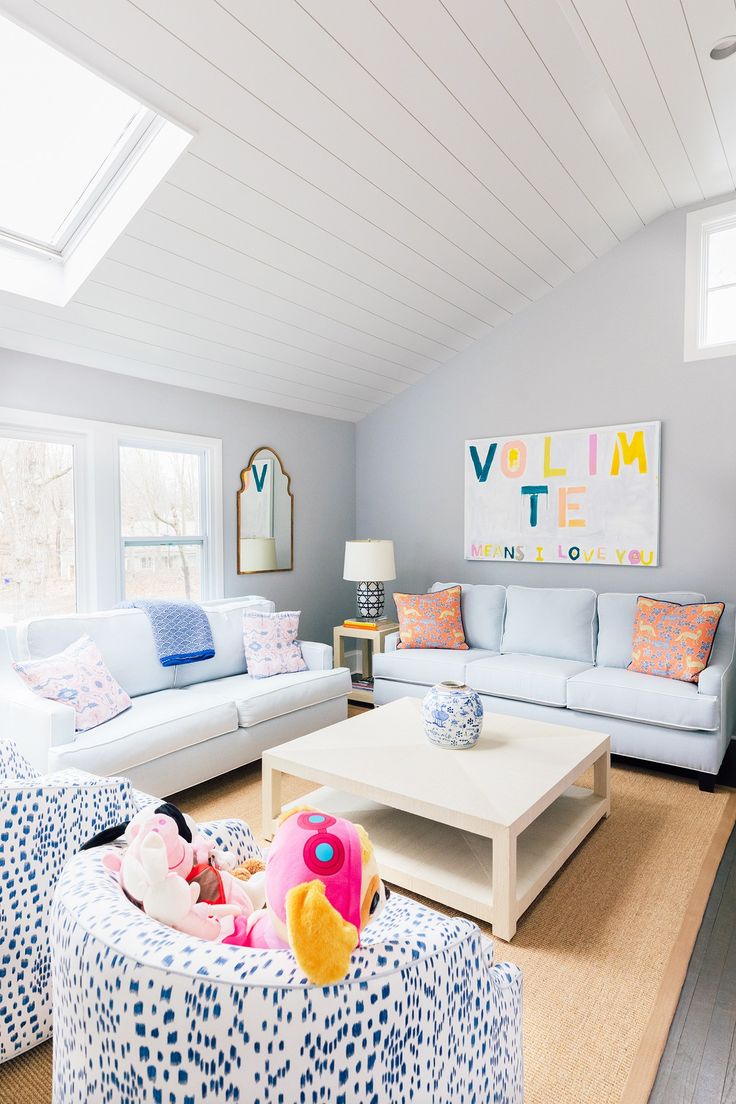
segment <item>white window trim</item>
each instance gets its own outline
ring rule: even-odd
[[[707,295],[707,251],[709,234],[714,230],[736,225],[736,199],[692,212],[687,215],[684,323],[684,360],[690,361],[736,355],[736,341],[716,344],[707,344],[705,338]]]
[[[201,452],[205,458],[204,506],[208,528],[202,600],[224,598],[222,439],[95,420],[48,414],[0,406],[0,433],[21,437],[25,434],[48,440],[57,440],[75,445],[75,525],[77,576],[77,602],[79,613],[114,607],[123,597],[122,574],[122,538],[120,517],[119,446],[126,444]]]

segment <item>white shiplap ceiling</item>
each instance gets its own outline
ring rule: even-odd
[[[197,134],[187,151],[70,303],[62,309],[8,294],[0,295],[0,345],[119,372],[341,419],[358,420],[667,210],[733,191],[736,174],[736,58],[714,63],[707,54],[716,40],[736,32],[734,0],[65,0],[0,0],[4,12]]]

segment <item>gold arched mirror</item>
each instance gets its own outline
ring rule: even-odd
[[[238,574],[291,570],[293,566],[293,496],[290,490],[290,478],[275,450],[268,447],[260,447],[254,451],[241,475],[241,487],[237,494]]]

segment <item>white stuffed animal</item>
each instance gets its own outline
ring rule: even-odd
[[[240,926],[235,923],[236,916],[246,919],[252,909],[243,903],[216,905],[198,902],[200,888],[197,883],[189,883],[179,875],[169,870],[166,844],[159,834],[150,831],[140,839],[134,853],[126,855],[125,870],[126,885],[142,903],[143,910],[147,915],[180,931],[212,941],[233,940],[234,934]]]

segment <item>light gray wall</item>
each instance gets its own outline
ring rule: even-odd
[[[394,539],[398,574],[394,589],[417,592],[435,579],[527,585],[588,586],[598,590],[696,589],[715,599],[736,600],[736,357],[683,362],[685,213],[676,212],[657,221],[497,329],[495,333],[359,423],[357,430],[357,536]],[[644,569],[597,565],[466,562],[463,557],[463,465],[464,439],[661,419],[662,424],[660,567]]]
[[[223,446],[224,545],[224,596],[257,593],[274,600],[278,609],[302,609],[301,635],[331,643],[331,631],[354,607],[354,586],[342,580],[344,541],[353,537],[355,523],[354,424],[251,403],[0,349],[0,405],[23,409],[222,438]],[[240,483],[240,473],[253,450],[260,445],[270,445],[279,453],[290,476],[294,502],[294,571],[241,576],[236,573],[236,493]]]

